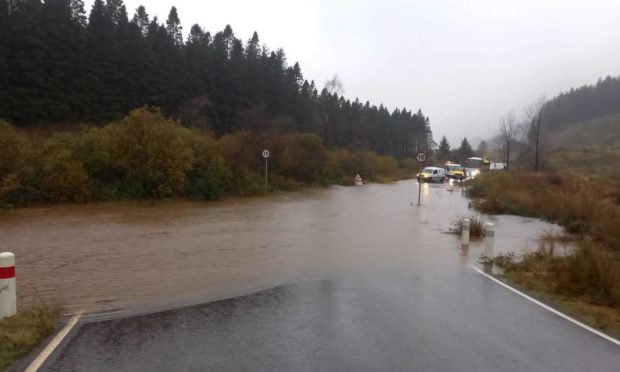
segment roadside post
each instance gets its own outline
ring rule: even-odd
[[[469,244],[470,232],[470,220],[468,219],[463,219],[462,224],[462,237],[461,244],[463,245],[467,245]]]
[[[269,150],[266,149],[262,151],[262,155],[265,160],[265,178],[264,189],[265,195],[267,192],[268,172],[268,159],[270,155],[270,154]]]
[[[419,151],[416,156],[416,161],[417,159],[418,163],[423,164],[426,160],[426,153]],[[416,205],[420,206],[421,204],[421,181],[418,177],[418,204]]]
[[[484,254],[486,258],[492,261],[494,256],[494,224],[492,223],[486,223],[485,226],[485,252]]]
[[[15,255],[10,252],[2,252],[0,255],[0,318],[9,317],[14,315],[17,313],[16,300],[16,290],[15,267]]]

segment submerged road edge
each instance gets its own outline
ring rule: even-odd
[[[25,372],[36,372],[46,361],[49,357],[57,348],[78,322],[85,310],[81,310],[71,318],[67,323],[54,337],[45,347],[41,352],[30,364],[25,370]]]
[[[474,270],[485,277],[497,283],[522,297],[551,312],[592,333],[607,340],[608,341],[620,346],[620,341],[606,334],[583,323],[551,307],[522,292],[500,280],[486,273],[478,268],[471,265],[467,267]]]

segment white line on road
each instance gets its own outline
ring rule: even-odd
[[[513,292],[523,297],[545,309],[571,322],[576,325],[581,327],[611,342],[619,346],[620,346],[620,341],[593,328],[563,313],[533,298],[514,288],[486,273],[474,266],[468,266],[487,278],[492,280]]]
[[[61,331],[57,334],[37,357],[32,362],[27,368],[24,372],[35,372],[42,366],[45,361],[58,346],[67,335],[73,328],[81,317],[84,311],[82,310],[72,317]]]

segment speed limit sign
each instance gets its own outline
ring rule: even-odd
[[[262,155],[265,159],[269,158],[270,154],[269,150],[266,149],[262,151]]]
[[[426,154],[423,152],[418,152],[416,156],[416,160],[420,163],[422,163],[426,161]]]

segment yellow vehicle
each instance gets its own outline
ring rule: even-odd
[[[467,159],[466,164],[468,168],[477,169],[488,169],[490,165],[490,160],[479,157],[471,157]]]
[[[464,168],[459,164],[447,161],[444,168],[445,169],[448,177],[451,178],[461,181],[466,178],[466,173]]]

